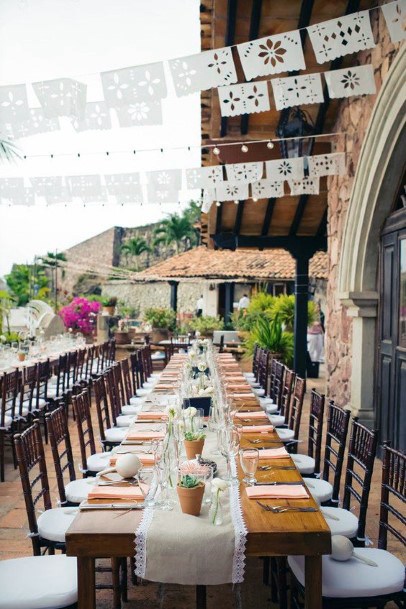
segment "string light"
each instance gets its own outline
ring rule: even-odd
[[[248,150],[248,145],[247,147],[244,143],[241,147],[241,152],[246,153],[247,153],[249,149]]]
[[[258,199],[253,197],[253,199],[252,197],[253,202],[257,202],[258,200]]]
[[[217,156],[220,154],[220,150],[217,146],[213,148],[213,154]]]
[[[267,148],[269,149],[273,149],[274,148],[274,144],[273,141],[270,140],[267,144]]]
[[[238,200],[234,200],[234,204],[238,205],[239,203],[239,201]]]
[[[221,202],[219,201],[218,201],[214,204],[218,207],[222,206],[221,205]]]

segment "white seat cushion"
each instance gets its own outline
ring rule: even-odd
[[[255,380],[255,377],[251,379],[247,379],[247,381],[251,387],[256,388],[261,388],[261,386],[259,382]]]
[[[151,355],[151,360],[157,361],[158,360],[163,360],[165,359],[165,355],[163,352],[157,351]]]
[[[67,484],[65,488],[65,492],[67,500],[72,503],[79,503],[87,498],[89,491],[94,485],[94,480],[90,477],[88,478],[80,479],[72,481]],[[108,460],[107,463],[108,466]]]
[[[140,388],[136,391],[138,397],[140,397],[147,396],[150,392],[151,394],[152,389],[148,389]]]
[[[244,372],[243,374],[247,379],[250,378],[255,378],[255,374],[252,372]]]
[[[121,442],[124,438],[127,432],[128,432],[128,428],[124,427],[121,428],[115,427],[111,428],[110,428],[105,431],[105,438],[107,442]]]
[[[134,406],[138,405],[142,405],[143,403],[143,399],[140,397],[134,396],[130,398],[130,405],[134,405]]]
[[[0,428],[3,429],[8,429],[11,425],[13,421],[13,418],[9,415],[5,414],[4,421],[4,426]]]
[[[285,417],[281,415],[274,414],[274,415],[268,413],[269,415],[269,417],[268,417],[271,423],[274,427],[279,427],[285,424]]]
[[[325,518],[326,522],[330,529],[332,535],[342,535],[351,539],[356,537],[358,528],[358,518],[351,512],[345,509],[326,506],[320,510]]]
[[[319,504],[323,503],[331,499],[333,488],[331,484],[327,481],[313,478],[308,478],[304,477],[303,480],[309,491],[312,495],[316,502]]]
[[[261,397],[263,398],[259,398],[259,402],[262,408],[268,405],[274,405],[273,399],[268,397]]]
[[[142,406],[141,404],[137,405],[124,405],[122,408],[122,414],[125,415],[136,415],[141,410]]]
[[[258,397],[263,397],[265,394],[265,389],[259,388],[254,388],[253,391]]]
[[[159,380],[158,379],[160,378],[161,374],[161,372],[152,372],[151,375],[152,376],[147,379],[150,380],[151,378]]]
[[[130,414],[131,415],[121,415],[116,418],[116,421],[117,427],[123,428],[126,427],[128,428],[135,420],[135,416]]]
[[[155,387],[156,383],[154,382],[148,382],[148,381],[143,383],[143,387],[144,389],[148,389],[152,390]]]
[[[286,442],[290,440],[294,439],[294,431],[290,429],[286,428],[279,428],[275,430],[277,431],[276,432],[281,440],[281,441]]]
[[[41,513],[37,520],[38,530],[41,537],[48,540],[56,542],[65,542],[65,534],[70,525],[75,517],[77,510],[73,508],[54,508]]]
[[[294,463],[298,469],[301,474],[313,474],[315,467],[315,460],[311,457],[307,455],[299,454],[292,454],[291,457]]]
[[[0,609],[57,609],[71,605],[77,602],[77,562],[75,557],[69,557],[65,555],[59,554],[54,556],[50,555],[20,558],[0,561]]]
[[[109,467],[109,460],[111,456],[111,451],[105,451],[107,452],[102,452],[91,455],[87,458],[87,470],[94,472],[98,472],[103,470]]]
[[[328,556],[322,556],[322,597],[331,598],[372,597],[401,591],[403,589],[405,572],[403,563],[397,558],[385,550],[366,548],[356,548],[356,552],[377,563],[379,567],[371,567],[354,558],[344,562],[337,561]],[[297,580],[304,586],[304,556],[290,556],[287,561]]]

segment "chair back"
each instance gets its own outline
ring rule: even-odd
[[[313,388],[311,392],[311,397],[308,438],[308,455],[315,459],[315,465],[314,474],[320,474],[321,458],[321,450],[324,414],[325,402],[325,395],[319,393]]]
[[[135,393],[136,388],[133,388],[132,383],[130,363],[130,358],[119,361],[119,365],[122,377],[122,381],[124,393],[124,400],[125,404],[129,404],[131,398]]]
[[[72,401],[78,432],[80,449],[82,464],[81,470],[86,478],[87,473],[87,457],[96,453],[95,443],[90,408],[90,397],[88,391],[83,391],[82,393],[72,396]]]
[[[32,426],[20,434],[14,435],[14,444],[17,456],[20,474],[27,514],[34,555],[41,555],[41,545],[38,533],[36,514],[37,505],[40,500],[45,511],[52,508],[50,495],[50,491],[44,451],[39,423],[36,419]]]
[[[341,480],[348,429],[351,412],[338,406],[331,400],[329,403],[328,412],[326,436],[322,479],[329,481],[330,471],[333,472],[333,491],[331,501],[334,505],[338,505],[340,484]]]
[[[257,379],[263,389],[265,389],[265,394],[268,395],[269,389],[269,352],[266,350],[258,348],[258,354],[257,375]]]
[[[55,469],[59,495],[62,506],[67,503],[65,491],[65,484],[76,479],[72,449],[66,411],[63,405],[48,413],[45,418]],[[65,482],[65,472],[67,475]]]
[[[294,431],[294,438],[298,440],[300,429],[300,427],[304,398],[306,390],[306,380],[296,375],[294,391],[293,392],[290,406],[289,423],[289,428]],[[295,452],[297,452],[297,444],[295,443],[292,449]]]
[[[365,543],[365,538],[366,516],[372,476],[377,446],[378,435],[376,430],[371,431],[360,423],[355,419],[353,419],[348,454],[344,489],[343,508],[349,510],[351,506],[351,500],[354,498],[360,505],[357,535],[357,542],[361,543]],[[336,500],[338,501],[338,492]]]
[[[82,349],[78,349],[77,354],[76,376],[75,379],[76,382],[80,382],[84,380],[87,349],[83,348]]]
[[[286,367],[282,362],[273,359],[274,363],[274,369],[273,384],[270,388],[270,396],[279,407],[281,402],[284,376]]]
[[[58,363],[56,367],[56,374],[57,378],[56,389],[56,397],[62,396],[65,392],[66,386],[66,376],[68,369],[68,354],[61,354],[58,359]]]
[[[27,366],[22,369],[20,375],[20,384],[19,415],[25,418],[32,414],[36,409],[36,404],[35,393],[37,386],[37,370],[38,364],[32,364],[34,365]]]
[[[282,388],[281,395],[279,406],[279,411],[281,415],[285,417],[285,425],[289,424],[290,407],[293,389],[295,385],[296,377],[296,373],[286,367]]]
[[[406,545],[406,525],[405,508],[406,486],[406,455],[390,447],[388,443],[384,443],[382,477],[381,498],[378,547],[381,549],[386,549],[388,532],[395,536],[396,539],[404,545]],[[398,531],[399,523],[403,527]]]
[[[112,376],[111,371],[107,371],[105,375],[101,376],[94,380],[93,385],[98,423],[100,436],[102,443],[106,442],[105,435],[105,430],[111,428],[111,416],[107,397],[106,388],[108,385],[108,379]]]
[[[254,345],[253,358],[253,363],[252,370],[255,376],[256,380],[258,380],[258,370],[260,355],[260,347],[256,344]]]
[[[12,422],[16,421],[19,413],[18,408],[18,398],[21,387],[21,376],[18,369],[5,373],[0,378],[0,396],[1,402],[0,425],[1,428],[9,428]]]
[[[130,354],[131,368],[133,380],[133,385],[136,389],[142,387],[142,382],[141,367],[139,361],[138,350]]]
[[[77,369],[78,353],[75,349],[75,351],[69,352],[68,355],[67,369],[66,382],[67,389],[71,389],[73,384],[75,384],[77,376]]]

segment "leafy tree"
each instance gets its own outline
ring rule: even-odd
[[[154,243],[156,245],[164,244],[169,246],[173,245],[177,255],[182,248],[184,252],[191,247],[195,236],[195,231],[188,218],[177,214],[171,214],[168,218],[164,219],[159,226],[154,231],[155,238]]]
[[[23,306],[27,304],[31,297],[35,296],[38,299],[46,300],[49,292],[49,280],[42,265],[36,265],[14,264],[10,273],[5,276],[6,282],[10,290],[11,295],[15,298],[17,306]]]
[[[8,139],[4,139],[0,137],[0,162],[9,162],[14,161],[20,158],[20,153],[18,148]]]
[[[127,258],[130,257],[135,259],[135,270],[138,271],[139,269],[138,257],[145,253],[151,252],[151,249],[146,240],[140,237],[133,237],[128,240],[122,245],[121,250]]]

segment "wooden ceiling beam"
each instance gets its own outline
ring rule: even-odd
[[[275,206],[276,199],[274,198],[269,198],[261,231],[261,236],[265,236],[268,234],[273,213]]]
[[[238,0],[228,0],[227,9],[227,26],[225,38],[225,47],[233,46],[235,39],[235,32],[236,28],[237,16]],[[228,117],[222,117],[221,120],[220,133],[220,137],[224,137],[227,133],[228,127]]]
[[[219,248],[235,250],[237,247],[242,248],[252,248],[263,249],[282,248],[288,250],[294,255],[307,254],[311,257],[316,251],[327,251],[327,237],[314,237],[268,236],[234,235],[234,233],[226,232],[212,235],[211,237]]]
[[[262,0],[252,0],[252,4],[250,22],[250,26],[248,40],[249,41],[253,40],[258,38],[259,34],[260,25],[262,8]],[[244,114],[241,118],[240,131],[242,135],[247,135],[249,127],[249,122],[250,114]]]
[[[324,212],[318,228],[316,234],[317,237],[322,237],[326,235],[327,227],[327,207]]]
[[[245,201],[241,200],[243,201],[239,201],[235,220],[233,232],[235,235],[239,235],[241,228],[242,221],[245,203]]]

